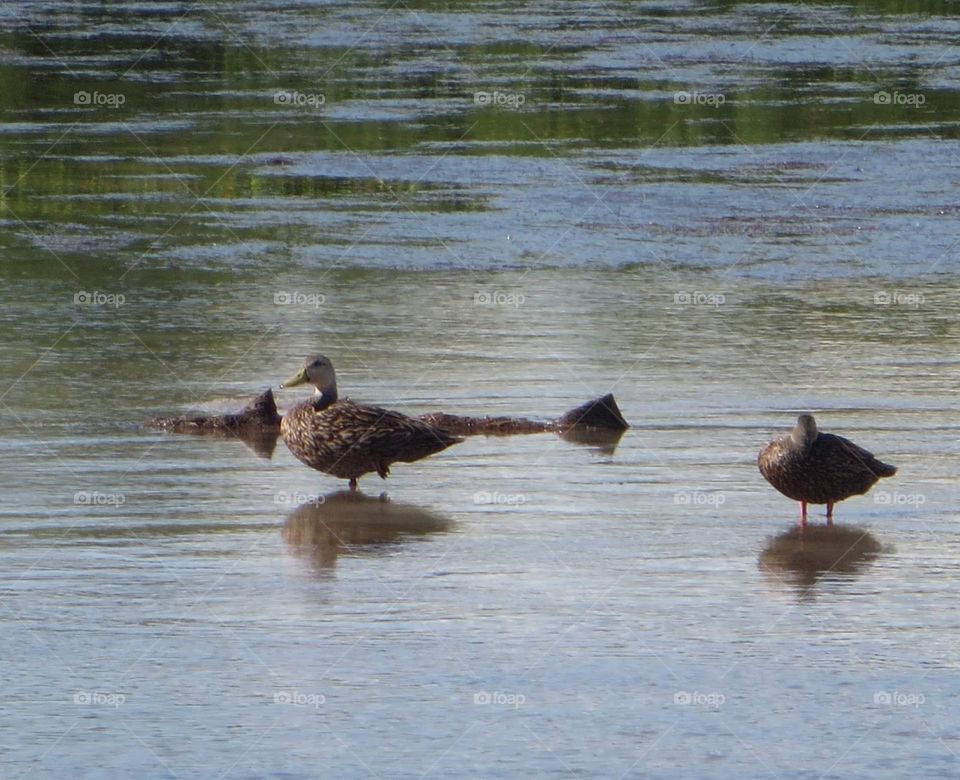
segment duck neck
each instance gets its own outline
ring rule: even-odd
[[[804,429],[798,425],[792,432],[790,437],[793,448],[805,455],[809,452],[817,436],[817,431],[812,432]]]
[[[337,391],[336,384],[325,388],[317,387],[313,400],[313,406],[318,411],[325,409],[337,401]]]

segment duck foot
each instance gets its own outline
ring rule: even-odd
[[[804,501],[800,501],[800,515],[799,524],[801,528],[805,528],[807,524],[807,503]]]
[[[828,525],[833,525],[833,508],[834,504],[831,502],[827,503],[826,517]]]
[[[349,489],[352,491],[358,491],[358,480],[355,478],[351,478],[349,481]]]

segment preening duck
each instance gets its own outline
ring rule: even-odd
[[[827,504],[827,519],[832,519],[833,505],[851,496],[866,493],[880,478],[893,476],[897,471],[896,467],[880,461],[871,453],[843,437],[819,431],[813,415],[803,414],[798,417],[797,424],[789,435],[772,440],[758,455],[759,469],[764,478],[780,492],[801,504],[801,523],[805,524],[807,516],[807,504]]]

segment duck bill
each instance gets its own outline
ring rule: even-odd
[[[301,369],[297,374],[286,380],[280,385],[281,389],[292,387],[303,384],[307,381],[305,369]]]

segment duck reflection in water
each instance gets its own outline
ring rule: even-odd
[[[449,531],[453,526],[453,521],[417,506],[393,502],[385,494],[378,497],[343,489],[301,505],[288,516],[283,526],[282,535],[295,554],[310,558],[315,566],[322,571],[332,568],[341,554],[378,554],[408,538]]]
[[[808,593],[822,576],[829,574],[858,575],[884,551],[879,541],[865,529],[831,524],[803,527],[797,526],[771,539],[766,547],[760,554],[758,563],[761,570],[784,583],[795,586],[801,593]]]

